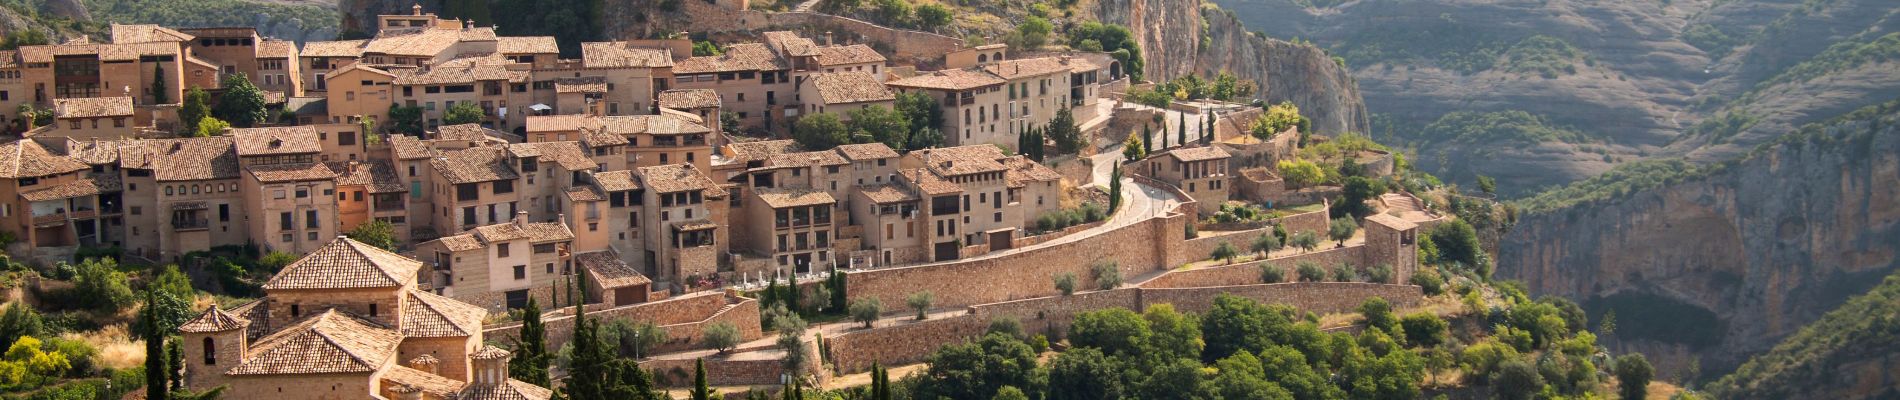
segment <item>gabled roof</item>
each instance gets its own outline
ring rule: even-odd
[[[898,172],[899,176],[912,185],[923,195],[930,196],[945,194],[958,193],[963,191],[961,186],[943,179],[934,174],[920,168],[918,169],[905,169]]]
[[[647,186],[657,193],[672,193],[693,190],[705,190],[707,196],[721,196],[725,193],[720,187],[690,164],[672,164],[639,168],[639,172]]]
[[[721,55],[692,57],[678,63],[673,69],[674,74],[690,74],[724,72],[757,71],[774,71],[791,69],[787,63],[763,44],[757,43],[744,43],[729,45]]]
[[[338,238],[286,266],[263,286],[266,290],[301,289],[340,289],[398,287],[414,282],[423,263],[346,237]]]
[[[869,46],[861,44],[854,45],[817,47],[815,52],[816,60],[821,66],[830,66],[879,62],[883,62],[887,59]]]
[[[180,325],[178,329],[180,332],[195,333],[220,332],[243,328],[251,324],[248,319],[224,311],[213,305],[197,317]]]
[[[126,44],[135,43],[164,42],[179,42],[192,40],[196,38],[189,34],[154,24],[111,24],[110,31],[111,38],[114,43]]]
[[[336,161],[326,162],[325,165],[336,173],[336,185],[353,185],[366,187],[370,193],[398,193],[408,191],[399,179],[394,168],[388,160],[374,159],[367,161]]]
[[[611,289],[651,283],[650,279],[646,277],[613,253],[608,251],[598,251],[574,255],[576,263],[593,275],[594,280],[606,288]]]
[[[506,159],[505,151],[498,147],[478,147],[444,152],[438,157],[431,160],[431,164],[437,172],[444,176],[446,183],[457,184],[517,179],[519,175]]]
[[[133,115],[133,102],[131,97],[120,97],[71,98],[55,99],[55,117],[60,118],[86,118],[109,117],[121,117]]]
[[[486,243],[492,243],[525,239],[535,243],[571,240],[575,237],[571,230],[562,222],[536,222],[517,224],[512,221],[477,227],[472,230],[476,237]]]
[[[552,162],[569,171],[591,170],[597,167],[597,163],[587,156],[587,152],[581,146],[579,142],[572,141],[540,142],[511,144],[506,147],[517,158],[537,157],[539,162]],[[621,144],[625,144],[626,139],[622,138]]]
[[[816,90],[822,102],[826,104],[841,104],[895,100],[895,94],[881,82],[867,72],[842,72],[840,73],[825,73],[813,75],[808,83]]]
[[[581,45],[583,65],[588,68],[650,68],[673,67],[674,63],[668,51],[659,49],[630,47],[629,42],[586,42]]]
[[[89,169],[88,165],[67,157],[56,154],[34,140],[22,139],[0,144],[0,178],[22,178],[55,175]]]
[[[887,86],[941,90],[966,90],[1004,84],[1006,81],[988,73],[969,69],[954,69],[950,70],[942,70],[887,82]]]
[[[497,40],[497,52],[505,54],[534,54],[559,53],[558,44],[555,37],[551,36],[499,36]]]
[[[761,33],[765,46],[788,56],[809,56],[816,55],[816,45],[813,40],[799,36],[795,33],[790,31],[773,31]]]
[[[322,152],[322,147],[318,132],[312,125],[295,126],[252,128],[233,128],[230,136],[234,138],[237,151],[239,156],[274,155]]]
[[[396,331],[380,324],[331,309],[327,309],[258,341],[252,346],[251,354],[245,362],[227,371],[226,375],[262,375],[340,373],[372,373],[382,368],[396,353],[396,348],[402,338]]]
[[[436,156],[436,152],[427,142],[412,136],[397,134],[388,135],[388,140],[396,158],[402,160],[410,160],[431,158]]]
[[[401,320],[401,332],[404,337],[468,337],[481,332],[483,320],[488,312],[480,307],[424,291],[411,290],[404,299],[404,308]]]
[[[618,170],[620,171],[597,172],[592,175],[596,183],[602,190],[611,192],[620,191],[637,190],[643,188],[639,177],[631,170]]]
[[[657,99],[658,107],[677,109],[717,108],[721,106],[721,99],[716,91],[709,89],[675,89],[659,92]]]
[[[841,145],[835,148],[837,152],[847,159],[852,161],[856,161],[891,158],[895,158],[900,155],[887,145],[880,142],[873,142],[871,143]]]

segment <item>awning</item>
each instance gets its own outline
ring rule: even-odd
[[[543,104],[538,103],[533,105],[529,106],[530,109],[536,111],[551,111],[553,107]]]

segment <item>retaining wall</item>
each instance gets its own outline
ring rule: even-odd
[[[714,386],[774,385],[780,384],[780,376],[784,370],[781,360],[730,360],[707,358],[705,362],[706,373],[708,384]],[[695,360],[655,360],[640,362],[641,366],[651,372],[662,386],[681,387],[691,387],[695,368]]]
[[[1366,265],[1365,245],[1343,247],[1260,261],[1249,262],[1223,266],[1170,271],[1142,284],[1143,288],[1185,288],[1222,286],[1261,283],[1260,276],[1261,264],[1267,264],[1283,270],[1283,280],[1292,281],[1299,279],[1295,269],[1300,262],[1312,262],[1322,266],[1330,273],[1332,267],[1346,262],[1359,267]]]
[[[667,351],[694,347],[699,341],[699,335],[707,325],[722,322],[732,323],[740,332],[743,342],[762,337],[759,322],[759,308],[756,300],[734,297],[716,291],[688,295],[665,300],[604,309],[588,308],[587,315],[591,318],[598,318],[606,321],[627,320],[653,323],[668,332],[670,340],[655,351]],[[571,339],[574,317],[571,312],[550,314],[543,319],[549,351],[557,350]],[[486,328],[483,336],[497,342],[507,342],[517,337],[522,324],[511,324]]]
[[[1200,313],[1210,309],[1215,298],[1222,293],[1253,299],[1263,303],[1287,304],[1302,310],[1321,314],[1353,311],[1367,299],[1374,297],[1384,298],[1398,308],[1414,306],[1422,299],[1422,292],[1417,286],[1356,283],[1329,282],[1325,283],[1291,283],[1197,288],[1143,289],[1142,293],[1144,304],[1173,304],[1178,311]]]

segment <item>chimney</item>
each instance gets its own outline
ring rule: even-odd
[[[833,35],[832,31],[824,31],[825,39],[825,46],[829,46],[833,45]]]
[[[491,345],[487,345],[479,351],[469,356],[472,362],[473,374],[468,381],[469,385],[491,387],[503,385],[509,380],[508,363],[511,353]]]
[[[418,3],[414,3],[412,6],[412,16],[419,16],[423,15],[422,12],[422,6]]]
[[[516,227],[523,227],[527,223],[528,217],[528,211],[518,211],[515,217],[513,222]]]
[[[408,361],[407,367],[432,374],[439,374],[438,370],[439,360],[431,355],[424,354]]]

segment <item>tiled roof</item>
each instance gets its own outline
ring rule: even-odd
[[[404,300],[403,314],[401,318],[401,333],[405,338],[416,337],[467,337],[481,332],[483,320],[488,313],[480,307],[424,291],[410,290]]]
[[[534,222],[517,225],[513,221],[477,227],[472,230],[477,238],[487,243],[492,243],[526,239],[532,242],[547,242],[571,240],[575,237],[571,230],[562,222]]]
[[[114,43],[128,44],[133,43],[170,42],[189,41],[196,38],[189,34],[154,24],[111,24],[110,31],[111,38]]]
[[[443,152],[440,156],[431,160],[431,164],[437,172],[444,176],[447,183],[455,184],[472,183],[515,179],[519,177],[514,168],[507,160],[503,149],[494,147],[479,147]]]
[[[1377,224],[1385,226],[1395,230],[1404,230],[1418,228],[1417,224],[1398,217],[1387,214],[1380,213],[1366,217],[1366,222],[1372,224]]]
[[[603,201],[607,199],[599,189],[592,185],[581,185],[567,188],[564,192],[568,199],[575,202],[588,202]]]
[[[288,182],[335,179],[338,175],[336,171],[321,163],[295,163],[289,164],[254,165],[247,170],[258,181],[264,183]]]
[[[773,71],[790,69],[786,62],[761,43],[743,43],[728,46],[721,55],[692,57],[680,62],[673,69],[674,74],[689,74],[723,72],[756,71]]]
[[[812,85],[819,95],[821,101],[826,104],[839,104],[895,100],[895,95],[891,90],[869,73],[864,72],[821,73],[812,76],[808,84]]]
[[[764,43],[769,47],[789,56],[807,56],[816,55],[816,46],[813,40],[799,36],[795,33],[790,31],[772,31],[761,34]]]
[[[834,151],[814,151],[810,152],[789,153],[773,155],[768,160],[767,164],[772,167],[803,167],[837,165],[849,164],[851,162]]]
[[[513,36],[502,36],[497,38],[497,51],[504,54],[559,53],[558,45],[555,36],[527,36],[523,37]]]
[[[112,140],[90,140],[80,141],[74,140],[67,143],[67,157],[86,164],[93,165],[116,164],[119,159],[119,148],[122,141]]]
[[[369,245],[342,236],[325,245],[286,266],[263,286],[266,290],[295,289],[336,289],[398,287],[413,282],[421,267],[421,262]]]
[[[177,327],[180,332],[195,333],[220,332],[244,328],[250,324],[249,320],[219,309],[216,305],[213,305],[197,317]]]
[[[234,138],[238,154],[243,156],[295,154],[322,152],[322,146],[318,132],[312,125],[296,126],[253,128],[234,128],[230,136]]]
[[[436,239],[446,248],[452,251],[467,251],[481,249],[485,247],[477,237],[471,233],[465,233],[463,234],[447,236]]]
[[[27,139],[0,144],[0,178],[18,178],[48,176],[83,170],[91,168],[85,164],[68,157],[61,156],[52,152],[36,141]]]
[[[959,193],[963,191],[961,186],[943,179],[922,169],[899,170],[899,174],[916,187],[919,192],[924,195],[937,195],[955,193]]]
[[[306,42],[301,52],[301,56],[306,57],[360,57],[368,43],[367,39],[353,40]]]
[[[28,63],[50,63],[58,56],[96,55],[100,61],[134,61],[143,56],[169,55],[178,56],[180,49],[177,43],[152,42],[150,43],[113,44],[70,44],[23,46],[18,49],[21,59]]]
[[[258,41],[255,50],[256,58],[293,58],[297,57],[297,48],[295,42],[273,39],[265,39]]]
[[[122,187],[120,176],[115,173],[110,174],[89,174],[85,177],[57,185],[29,190],[20,192],[20,198],[29,201],[43,201],[59,199],[73,198],[111,192],[119,192]]]
[[[837,152],[847,159],[855,161],[891,158],[895,158],[899,156],[896,152],[887,145],[877,142],[872,143],[841,145],[835,148]]]
[[[998,160],[1004,158],[999,148],[985,144],[927,149],[912,152],[911,156],[920,158],[927,161],[925,167],[934,173],[946,176],[954,176],[970,174],[1002,171],[1006,169]]]
[[[1167,153],[1178,160],[1184,162],[1200,161],[1229,158],[1230,154],[1218,146],[1200,146],[1202,147],[1180,148],[1172,150]]]
[[[592,252],[579,254],[574,256],[576,262],[593,275],[594,280],[606,288],[611,289],[651,283],[649,279],[611,252],[605,251]]]
[[[351,161],[337,161],[325,162],[326,166],[334,171],[336,175],[336,185],[350,185],[365,186],[370,193],[398,193],[408,191],[399,179],[394,168],[388,160],[373,159],[365,162]]]
[[[576,77],[560,78],[555,81],[555,87],[556,93],[605,93],[608,87],[605,77],[599,76],[591,76],[587,77]]]
[[[1006,81],[988,73],[966,69],[955,69],[951,70],[942,70],[887,82],[887,86],[943,90],[965,90],[1004,84]]]
[[[403,160],[409,160],[431,158],[436,155],[436,151],[426,142],[415,137],[401,134],[392,134],[387,137],[396,158]]]
[[[328,102],[326,97],[318,97],[301,96],[297,97],[291,97],[286,100],[285,109],[293,112],[300,116],[307,116],[321,118],[328,116]]]
[[[504,133],[473,123],[468,124],[444,125],[437,128],[435,139],[446,140],[481,142],[493,140],[502,140]]]
[[[552,162],[567,170],[572,171],[592,170],[599,165],[586,155],[587,153],[578,142],[570,141],[561,142],[542,142],[511,144],[506,148],[517,158],[537,157],[539,162]],[[624,137],[620,143],[625,144]]]
[[[21,65],[18,61],[19,51],[15,50],[0,50],[0,68],[17,68]]]
[[[361,319],[332,309],[328,309],[258,341],[252,346],[251,353],[245,362],[227,371],[226,375],[261,375],[339,373],[369,373],[381,369],[395,353],[402,337],[395,331],[372,321]]]
[[[521,83],[529,81],[530,72],[523,70],[511,70],[506,65],[484,62],[467,61],[455,63],[445,63],[434,67],[425,72],[416,72],[412,68],[398,73],[393,83],[397,85],[430,85],[453,84],[469,84],[485,81],[502,81]]]
[[[391,387],[393,391],[400,392],[404,388],[413,388],[425,394],[424,398],[445,398],[455,395],[465,386],[463,382],[435,374],[400,365],[393,365],[382,374],[381,379],[386,382],[385,387]]]
[[[552,395],[552,390],[514,379],[510,379],[503,384],[496,385],[469,384],[459,393],[447,399],[451,400],[548,400]]]
[[[582,55],[583,65],[588,68],[650,68],[673,67],[674,63],[668,51],[659,49],[629,47],[628,42],[588,42],[582,44]]]
[[[470,355],[471,358],[477,360],[496,360],[508,358],[512,353],[493,345],[484,345],[478,350]]]
[[[628,145],[630,143],[629,139],[624,136],[611,133],[601,130],[584,130],[581,132],[580,143],[590,148],[596,148],[612,146]]]
[[[708,219],[701,218],[692,220],[681,221],[674,224],[675,229],[682,231],[690,231],[712,229],[716,228],[720,225]]]
[[[1061,180],[1061,175],[1054,170],[1048,167],[1033,161],[1024,156],[1017,155],[999,161],[1009,169],[1005,172],[1006,187],[1022,187],[1025,183],[1036,182],[1047,182]]]
[[[620,171],[597,172],[593,174],[594,179],[601,189],[610,192],[642,189],[643,187],[638,176],[631,170],[618,170]]]
[[[153,171],[157,181],[176,181],[230,179],[238,177],[239,167],[233,139],[230,135],[215,137],[141,140],[122,142],[120,149],[120,163],[123,168],[148,169]]]
[[[642,177],[642,181],[656,193],[672,193],[693,190],[707,190],[707,196],[716,196],[724,194],[722,189],[710,179],[688,163],[665,165],[639,168],[639,173]]]
[[[716,108],[721,106],[721,99],[716,91],[709,89],[674,89],[660,92],[657,98],[658,107],[677,109]]]
[[[323,75],[323,79],[327,80],[336,78],[352,71],[360,71],[392,78],[396,77],[396,74],[384,69],[376,68],[360,62],[355,63],[329,71]]]
[[[758,196],[769,208],[782,208],[832,204],[838,202],[827,191],[797,188],[762,188],[757,191]]]
[[[797,151],[801,148],[794,140],[786,139],[782,140],[775,140],[732,143],[726,146],[730,154],[727,158],[737,162],[765,161],[774,155]]]
[[[71,98],[55,99],[55,114],[57,118],[82,118],[128,116],[133,115],[133,102],[131,97],[97,97],[93,98]]]
[[[830,66],[879,62],[885,62],[886,58],[870,47],[862,44],[857,45],[816,47],[816,61],[822,66]]]
[[[1040,57],[1042,58],[1018,59],[1006,60],[983,66],[984,70],[1001,78],[1008,80],[1046,75],[1071,71],[1070,66],[1057,57]]]
[[[883,204],[919,200],[920,198],[913,192],[904,186],[893,183],[885,183],[883,184],[877,184],[860,186],[858,190],[874,203]]]
[[[525,131],[529,133],[548,132],[569,132],[578,131],[585,128],[598,128],[601,123],[597,116],[574,114],[566,115],[529,116],[525,120]]]
[[[711,129],[692,120],[673,114],[621,116],[610,116],[601,118],[602,127],[605,132],[621,136],[639,134],[666,135],[703,134],[713,133]]]
[[[446,29],[421,29],[419,30],[389,31],[369,40],[364,48],[363,53],[378,53],[402,56],[432,57],[440,54],[456,43],[463,40],[462,30]],[[492,41],[492,29],[489,33],[489,37]]]

